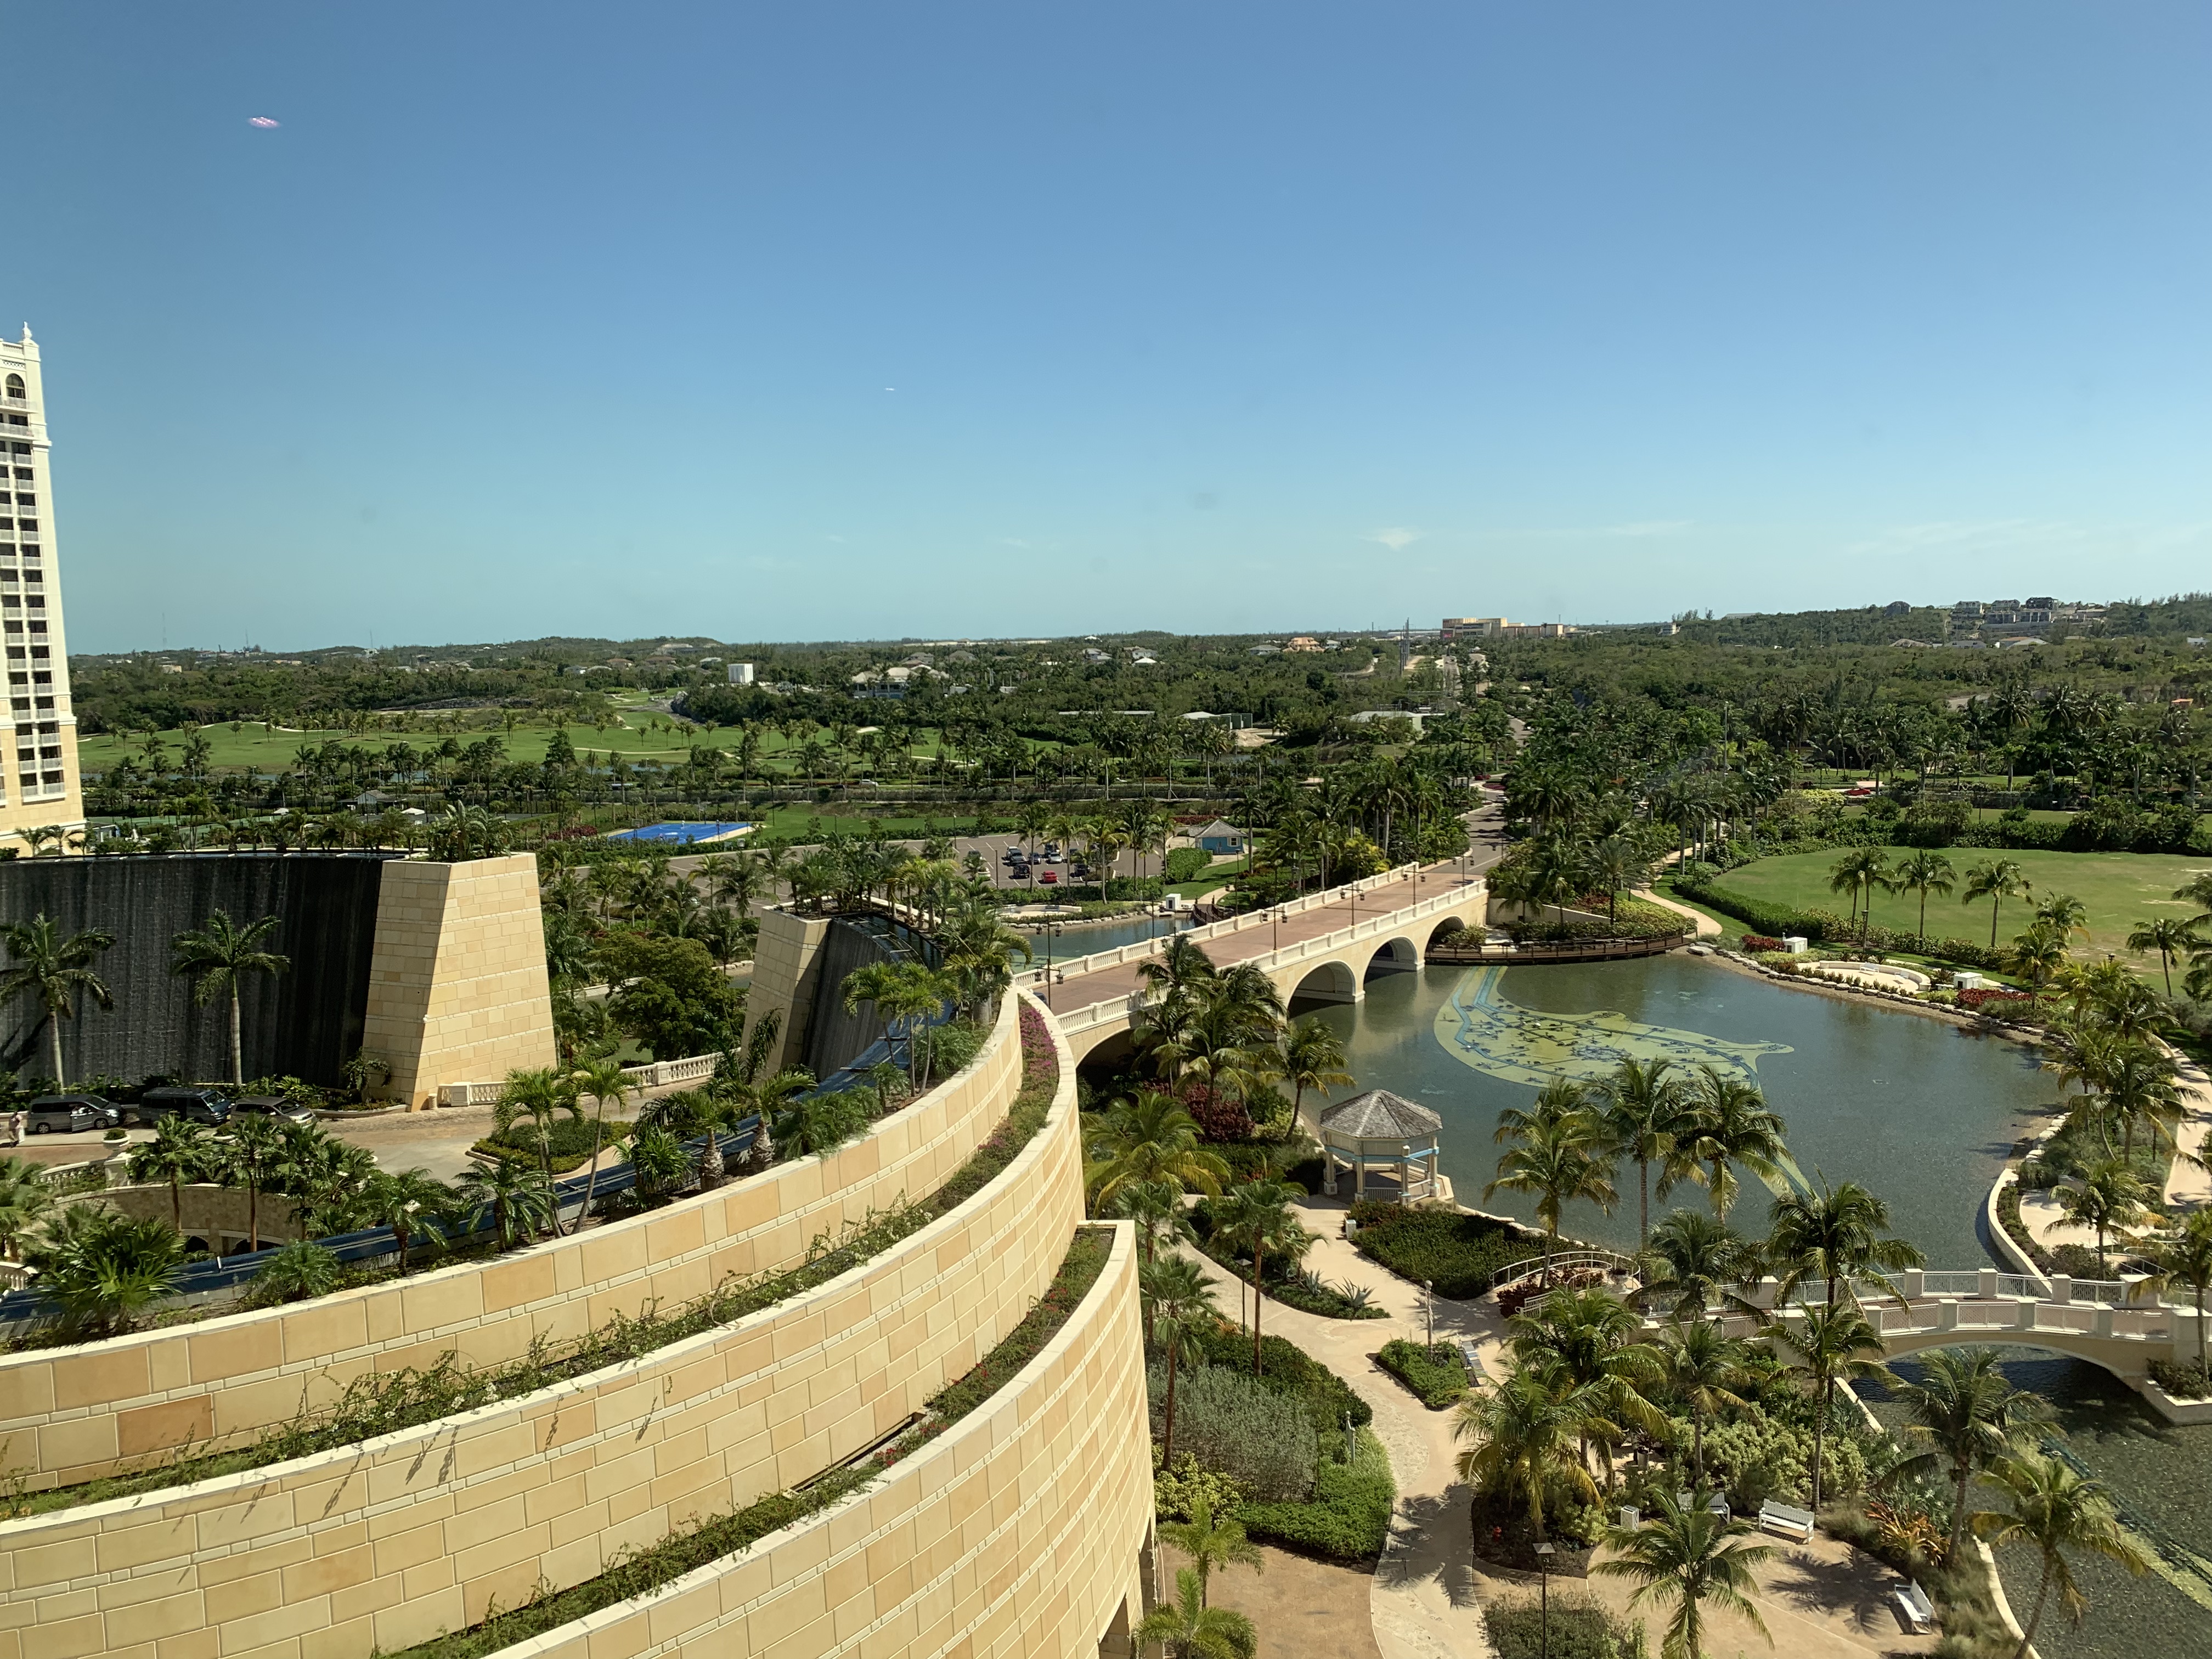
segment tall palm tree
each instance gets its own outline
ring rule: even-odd
[[[1231,1518],[1214,1522],[1210,1500],[1201,1496],[1193,1500],[1189,1522],[1163,1522],[1157,1527],[1158,1537],[1188,1555],[1200,1580],[1200,1606],[1205,1605],[1212,1571],[1226,1565],[1248,1565],[1264,1571],[1264,1556],[1249,1540],[1243,1524]]]
[[[1784,1120],[1767,1108],[1759,1088],[1740,1074],[1708,1063],[1699,1066],[1692,1086],[1691,1118],[1693,1131],[1686,1152],[1711,1165],[1708,1183],[1716,1217],[1725,1217],[1739,1188],[1734,1166],[1747,1168],[1769,1184],[1778,1183],[1787,1153]]]
[[[376,1171],[363,1185],[361,1198],[362,1212],[370,1224],[387,1226],[393,1231],[399,1274],[407,1275],[414,1237],[420,1233],[436,1244],[445,1238],[441,1218],[452,1206],[453,1193],[419,1167],[399,1172]]]
[[[1605,1145],[1602,1127],[1589,1115],[1576,1115],[1534,1129],[1498,1159],[1498,1176],[1485,1188],[1486,1198],[1501,1188],[1536,1194],[1538,1216],[1547,1229],[1547,1240],[1543,1273],[1547,1284],[1565,1205],[1577,1200],[1591,1201],[1607,1212],[1619,1198],[1600,1153]]]
[[[1085,1172],[1095,1212],[1105,1212],[1121,1187],[1135,1182],[1173,1181],[1180,1187],[1218,1197],[1230,1168],[1218,1155],[1201,1147],[1197,1122],[1173,1096],[1141,1088],[1133,1098],[1120,1101],[1103,1116],[1085,1119],[1084,1128],[1093,1160]]]
[[[1598,1384],[1576,1385],[1563,1374],[1522,1367],[1490,1390],[1478,1393],[1460,1405],[1455,1423],[1455,1437],[1468,1443],[1455,1461],[1460,1479],[1524,1502],[1538,1542],[1547,1539],[1545,1496],[1555,1485],[1595,1503],[1600,1494],[1578,1452],[1584,1425],[1605,1403]]]
[[[581,1114],[572,1080],[551,1068],[520,1068],[509,1072],[499,1099],[497,1115],[507,1125],[520,1115],[531,1120],[538,1147],[541,1178],[549,1193],[551,1188],[550,1130],[556,1115],[565,1111],[580,1122]],[[550,1231],[556,1238],[562,1234],[561,1220],[556,1208],[550,1217]]]
[[[1772,1556],[1773,1546],[1738,1541],[1753,1530],[1747,1520],[1723,1519],[1706,1508],[1700,1496],[1685,1505],[1674,1493],[1658,1493],[1656,1508],[1638,1528],[1613,1529],[1607,1540],[1616,1556],[1596,1565],[1595,1572],[1636,1581],[1638,1586],[1630,1601],[1632,1608],[1649,1599],[1670,1599],[1675,1606],[1662,1642],[1662,1659],[1704,1659],[1705,1607],[1709,1603],[1744,1617],[1764,1635],[1768,1634],[1749,1593],[1756,1587],[1752,1570]]]
[[[1844,1377],[1888,1377],[1881,1359],[1885,1348],[1881,1336],[1852,1302],[1806,1309],[1802,1329],[1784,1323],[1774,1333],[1795,1359],[1792,1369],[1804,1377],[1816,1401],[1808,1483],[1811,1509],[1817,1514],[1822,1501],[1822,1462],[1825,1437],[1832,1411],[1836,1381]]]
[[[1634,1297],[1640,1306],[1661,1306],[1674,1320],[1702,1319],[1715,1306],[1763,1322],[1766,1312],[1744,1297],[1737,1287],[1759,1279],[1764,1266],[1761,1249],[1720,1220],[1698,1210],[1680,1209],[1662,1219],[1638,1259],[1640,1286]]]
[[[2174,1236],[2154,1244],[2149,1252],[2160,1270],[2155,1285],[2144,1288],[2163,1290],[2176,1283],[2187,1286],[2194,1294],[2199,1352],[2198,1367],[2203,1378],[2212,1378],[2212,1363],[2208,1363],[2206,1302],[2207,1290],[2212,1290],[2212,1209],[2192,1210]]]
[[[1703,1318],[1688,1323],[1673,1322],[1663,1328],[1655,1346],[1659,1387],[1686,1407],[1693,1427],[1692,1465],[1695,1484],[1703,1490],[1705,1480],[1703,1446],[1706,1421],[1724,1408],[1741,1408],[1747,1401],[1735,1391],[1749,1382],[1748,1349],[1743,1340],[1726,1335],[1718,1323]]]
[[[1617,1437],[1616,1422],[1625,1421],[1654,1433],[1664,1427],[1665,1413],[1648,1398],[1645,1391],[1656,1375],[1656,1355],[1642,1336],[1642,1320],[1610,1291],[1595,1287],[1578,1291],[1561,1290],[1529,1305],[1508,1321],[1509,1344],[1521,1367],[1558,1367],[1572,1388],[1592,1388],[1598,1408],[1582,1429],[1583,1462],[1589,1462],[1589,1441],[1593,1434],[1606,1441]],[[1611,1458],[1601,1459],[1608,1491],[1614,1479]]]
[[[1929,893],[1948,897],[1954,890],[1954,867],[1948,858],[1932,849],[1919,849],[1905,857],[1892,873],[1887,884],[1892,891],[1916,891],[1919,896],[1917,939],[1924,950],[1926,935],[1926,907]]]
[[[166,1115],[156,1125],[153,1139],[134,1146],[126,1156],[125,1165],[130,1180],[137,1184],[167,1183],[172,1190],[173,1226],[181,1235],[181,1185],[203,1181],[213,1173],[216,1150],[210,1130],[175,1115]]]
[[[179,933],[173,940],[173,972],[191,980],[194,1002],[203,1006],[220,996],[227,996],[232,1083],[243,1082],[241,984],[248,974],[274,977],[289,969],[290,958],[261,946],[280,925],[280,919],[271,915],[240,927],[223,908],[212,911],[203,928]]]
[[[2064,939],[2078,933],[2085,940],[2088,938],[2088,915],[2087,904],[2075,896],[2053,892],[2035,904],[2034,921]]]
[[[2002,954],[2001,962],[2005,969],[2027,981],[2031,993],[2037,995],[2063,971],[2069,960],[2067,942],[2062,933],[2038,923],[2015,937],[2012,945]]]
[[[1678,1181],[1695,1176],[1697,1165],[1693,1150],[1696,1125],[1686,1089],[1668,1074],[1673,1062],[1662,1059],[1644,1061],[1622,1059],[1613,1073],[1594,1087],[1601,1120],[1615,1148],[1637,1164],[1639,1174],[1639,1243],[1649,1242],[1652,1164],[1660,1165],[1659,1194],[1662,1199]]]
[[[1987,899],[1992,903],[1990,950],[1996,951],[2000,906],[2005,899],[2027,896],[2031,885],[2021,864],[2015,860],[2001,859],[1976,864],[1966,870],[1960,901],[1966,905]]]
[[[2100,1481],[2080,1474],[2062,1462],[2032,1451],[2003,1457],[1989,1471],[1988,1478],[2008,1499],[2005,1509],[1975,1512],[1970,1519],[1974,1531],[1999,1547],[2018,1542],[2036,1547],[2042,1558],[2038,1592],[2014,1659],[2027,1659],[2054,1585],[2061,1590],[2061,1605],[2078,1622],[2088,1607],[2067,1559],[2069,1553],[2101,1554],[2137,1577],[2150,1570],[2152,1561],[2124,1534]]]
[[[501,1249],[535,1241],[537,1227],[544,1224],[552,1209],[550,1192],[538,1176],[502,1158],[471,1164],[465,1167],[454,1195],[458,1212],[470,1216],[487,1206],[493,1211],[499,1244]]]
[[[641,1086],[628,1076],[617,1060],[610,1055],[597,1057],[572,1073],[570,1083],[576,1097],[589,1096],[595,1102],[592,1155],[587,1165],[586,1186],[579,1214],[579,1227],[589,1217],[595,1190],[599,1158],[605,1147],[604,1130],[605,1107],[610,1099],[618,1103]],[[708,1160],[716,1166],[710,1184],[720,1181],[722,1162],[718,1139],[711,1125],[708,1130],[708,1159],[702,1162],[702,1175]]]
[[[1850,893],[1851,908],[1850,921],[1856,929],[1859,925],[1861,896],[1864,895],[1866,913],[1870,921],[1872,891],[1889,878],[1887,858],[1879,848],[1863,847],[1851,850],[1831,866],[1829,889],[1832,893]]]
[[[88,997],[104,1008],[112,1007],[115,999],[93,965],[115,943],[112,934],[88,928],[63,938],[50,918],[42,913],[28,922],[10,923],[0,928],[0,939],[12,960],[0,973],[0,1006],[27,996],[40,1006],[47,1024],[50,1072],[58,1087],[64,1083],[61,1022],[75,1016],[80,997]]]
[[[2126,938],[2126,947],[2137,955],[2155,951],[2160,957],[2166,995],[2172,997],[2172,963],[2176,957],[2187,957],[2203,941],[2200,933],[2203,918],[2157,918],[2139,922]]]
[[[1295,1121],[1302,1109],[1304,1091],[1310,1086],[1326,1097],[1330,1088],[1354,1082],[1353,1077],[1343,1069],[1345,1055],[1341,1036],[1318,1015],[1309,1015],[1287,1024],[1282,1041],[1282,1078],[1294,1087],[1293,1117]]]
[[[2149,1216],[2144,1203],[2150,1194],[2148,1186],[2123,1159],[2110,1158],[2097,1161],[2080,1179],[2063,1184],[2058,1196],[2061,1210],[2068,1221],[2094,1229],[2100,1271],[2106,1271],[2107,1235],[2138,1225]]]
[[[1182,1364],[1197,1364],[1203,1355],[1197,1340],[1199,1334],[1218,1322],[1213,1285],[1195,1262],[1182,1255],[1164,1255],[1139,1267],[1140,1304],[1147,1328],[1164,1358],[1167,1372],[1162,1468],[1171,1468],[1177,1376]]]
[[[1112,1213],[1134,1222],[1146,1263],[1155,1260],[1159,1243],[1196,1242],[1196,1235],[1185,1210],[1183,1188],[1171,1181],[1130,1182],[1117,1191]]]
[[[1967,1525],[1966,1496],[1975,1477],[2017,1445],[2027,1431],[2049,1419],[2050,1410],[2035,1395],[2014,1388],[2002,1373],[1996,1349],[1935,1350],[1924,1356],[1924,1382],[1899,1378],[1893,1391],[1912,1417],[1905,1431],[1908,1442],[1924,1449],[1898,1464],[1886,1478],[1890,1481],[1940,1472],[1954,1487],[1954,1505],[1947,1537],[1947,1550],[1954,1550]]]
[[[1133,1632],[1140,1648],[1158,1642],[1176,1659],[1252,1659],[1257,1651],[1257,1634],[1249,1618],[1228,1608],[1206,1607],[1199,1573],[1187,1567],[1178,1571],[1176,1599],[1156,1605]]]
[[[1295,1255],[1310,1240],[1291,1211],[1291,1198],[1297,1189],[1279,1182],[1262,1180],[1243,1183],[1231,1188],[1216,1206],[1217,1235],[1227,1247],[1252,1253],[1254,1376],[1261,1375],[1262,1357],[1261,1319],[1265,1260],[1269,1254]]]
[[[241,1115],[228,1126],[228,1146],[225,1148],[220,1173],[224,1183],[242,1185],[247,1189],[249,1210],[249,1251],[259,1250],[258,1206],[262,1190],[276,1178],[286,1165],[288,1143],[276,1120],[265,1116]]]
[[[1904,1299],[1890,1274],[1925,1265],[1923,1252],[1905,1240],[1884,1237],[1892,1228],[1887,1204],[1862,1184],[1849,1181],[1832,1188],[1823,1176],[1819,1192],[1791,1193],[1774,1200],[1766,1253],[1770,1261],[1784,1271],[1775,1300],[1779,1306],[1802,1282],[1816,1276],[1825,1279],[1826,1302],[1835,1303],[1838,1286],[1851,1297],[1850,1279],[1863,1278],[1880,1284],[1887,1293]]]

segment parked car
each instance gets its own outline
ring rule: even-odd
[[[166,1117],[180,1116],[190,1122],[218,1127],[226,1121],[233,1110],[228,1099],[215,1089],[187,1086],[171,1086],[149,1090],[130,1109],[132,1119],[142,1125],[156,1126]]]
[[[1059,881],[1059,872],[1048,867],[1042,873],[1038,879],[1044,884],[1054,884]]]
[[[30,1133],[74,1133],[118,1127],[122,1118],[118,1109],[100,1097],[90,1095],[37,1097],[25,1109],[25,1131]]]
[[[312,1108],[282,1096],[243,1097],[234,1103],[233,1110],[241,1115],[258,1115],[277,1120],[304,1123],[316,1121],[316,1114]]]

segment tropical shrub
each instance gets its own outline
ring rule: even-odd
[[[2212,1372],[2201,1361],[2192,1358],[2185,1363],[2162,1359],[2151,1361],[2149,1367],[2151,1378],[2160,1388],[2176,1399],[2193,1400],[2212,1398]]]
[[[56,1311],[60,1334],[72,1340],[114,1334],[131,1328],[138,1316],[169,1293],[185,1256],[185,1240],[165,1220],[135,1220],[100,1206],[84,1205],[66,1212],[48,1229],[46,1247],[33,1254],[33,1263],[41,1270],[36,1285],[46,1304]]]
[[[1471,1299],[1486,1293],[1501,1272],[1542,1255],[1542,1243],[1506,1223],[1439,1208],[1405,1206],[1376,1200],[1353,1204],[1349,1214],[1359,1224],[1355,1243],[1361,1252],[1413,1284],[1433,1281],[1435,1293],[1452,1299]]]
[[[1443,1409],[1456,1402],[1467,1391],[1468,1375],[1455,1347],[1446,1343],[1430,1347],[1401,1339],[1385,1343],[1376,1356],[1377,1362],[1431,1409]]]
[[[562,1174],[579,1168],[590,1158],[594,1149],[594,1127],[588,1119],[580,1121],[565,1116],[550,1121],[545,1135],[554,1175]],[[536,1168],[540,1154],[537,1127],[524,1119],[478,1141],[469,1150],[474,1157],[518,1160]],[[605,1122],[598,1146],[612,1149],[636,1127],[631,1121],[611,1118]]]
[[[1705,1453],[1709,1470],[1738,1510],[1753,1512],[1769,1498],[1801,1504],[1808,1495],[1807,1479],[1814,1439],[1809,1428],[1781,1422],[1762,1412],[1753,1412],[1737,1420],[1710,1425],[1705,1437]],[[1868,1474],[1863,1451],[1850,1437],[1830,1434],[1822,1447],[1822,1487],[1824,1495],[1843,1496],[1863,1487]]]
[[[1235,1514],[1250,1536],[1351,1563],[1373,1562],[1387,1540],[1396,1492],[1386,1450],[1370,1430],[1361,1429],[1351,1456],[1344,1461],[1325,1460],[1316,1473],[1310,1500],[1304,1504],[1249,1502],[1239,1506]]]
[[[1315,1426],[1302,1402],[1223,1365],[1205,1365],[1178,1374],[1175,1430],[1177,1450],[1187,1450],[1202,1467],[1228,1474],[1262,1503],[1304,1503],[1313,1491],[1318,1446]],[[1165,1432],[1165,1366],[1155,1363],[1146,1373],[1155,1443]]]
[[[343,1265],[333,1253],[317,1242],[304,1239],[289,1242],[276,1251],[254,1277],[249,1299],[255,1307],[297,1302],[327,1294],[337,1286],[343,1274]]]
[[[1226,1516],[1250,1496],[1245,1486],[1231,1474],[1204,1468],[1194,1455],[1178,1452],[1172,1472],[1154,1468],[1155,1516],[1161,1521],[1188,1522],[1194,1517],[1196,1505],[1202,1501],[1212,1516]]]
[[[1347,1415],[1356,1427],[1371,1423],[1373,1408],[1331,1370],[1286,1340],[1269,1334],[1262,1337],[1262,1382],[1267,1387],[1303,1401],[1319,1436],[1325,1437],[1333,1431],[1340,1437]],[[1225,1324],[1200,1334],[1197,1340],[1206,1362],[1249,1372],[1253,1357],[1250,1334]]]
[[[1648,1651],[1641,1620],[1621,1618],[1588,1595],[1555,1593],[1549,1596],[1547,1614],[1539,1601],[1521,1599],[1486,1601],[1483,1611],[1484,1628],[1495,1659],[1644,1659]]]
[[[1167,853],[1164,863],[1164,880],[1170,885],[1188,883],[1202,876],[1211,866],[1213,855],[1202,848],[1177,848]]]

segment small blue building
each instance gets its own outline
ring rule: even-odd
[[[1206,852],[1218,856],[1240,854],[1245,852],[1249,838],[1246,832],[1230,824],[1224,820],[1218,819],[1191,832],[1194,842]]]

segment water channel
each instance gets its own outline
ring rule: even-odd
[[[1357,1087],[1384,1087],[1435,1109],[1443,1119],[1442,1166],[1464,1204],[1534,1220],[1534,1201],[1516,1193],[1482,1194],[1495,1169],[1497,1115],[1557,1076],[1601,1077],[1624,1054],[1730,1066],[1754,1079],[1787,1123],[1790,1149],[1805,1175],[1863,1181],[1889,1202],[1897,1230],[1921,1246],[1933,1267],[1968,1267],[1995,1262],[1980,1234],[1984,1198],[2012,1146],[2056,1106],[2057,1085],[2018,1045],[1878,1006],[1783,988],[1708,960],[1675,955],[1632,962],[1497,969],[1429,969],[1370,979],[1364,1004],[1319,1011],[1342,1035]],[[2127,1659],[2153,1654],[2212,1658],[2212,1426],[2173,1428],[2102,1370],[2044,1350],[2008,1349],[2008,1373],[2051,1401],[2064,1433],[2052,1443],[2107,1484],[2131,1533],[2160,1559],[2158,1571],[2137,1581],[2097,1558],[2075,1565],[2094,1611],[2081,1627],[2050,1613],[2036,1644],[2047,1659]],[[1632,1247],[1637,1223],[1633,1187],[1623,1187],[1623,1202],[1607,1215],[1586,1204],[1569,1210],[1565,1231],[1605,1245]],[[2039,1571],[2033,1551],[2015,1547],[1998,1557],[2008,1593],[2025,1617]],[[1744,1231],[1764,1232],[1769,1195],[1752,1179],[1730,1218]],[[1671,1204],[1705,1202],[1703,1188],[1675,1193]]]

